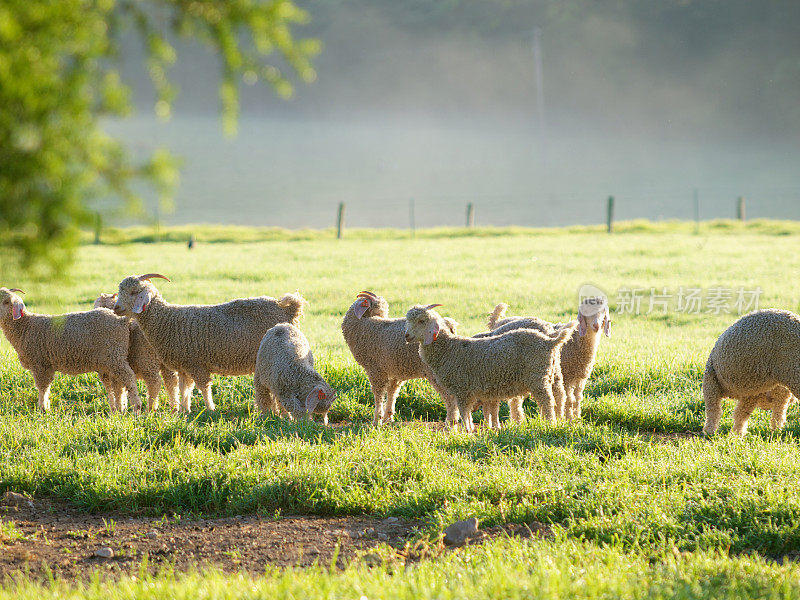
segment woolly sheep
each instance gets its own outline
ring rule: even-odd
[[[563,408],[556,393],[557,412],[568,419],[580,418],[583,392],[594,366],[600,335],[601,327],[606,337],[610,336],[611,319],[606,299],[599,297],[589,297],[582,300],[579,307],[577,320],[565,325],[570,326],[577,322],[577,328],[561,350],[560,369],[565,394]],[[488,323],[492,331],[479,335],[493,335],[523,328],[538,330],[546,334],[550,334],[566,326],[560,323],[555,324],[533,317],[505,317],[506,304],[502,303],[497,305],[489,318]]]
[[[355,359],[366,371],[374,398],[374,410],[373,425],[391,422],[394,418],[396,399],[401,385],[409,379],[427,378],[445,402],[448,423],[453,424],[457,419],[455,405],[450,397],[436,384],[429,369],[420,358],[417,346],[406,344],[405,337],[406,318],[389,318],[389,307],[385,298],[363,290],[344,316],[341,328],[346,342]],[[458,323],[449,318],[447,325],[455,334]]]
[[[148,411],[152,411],[158,409],[158,396],[161,386],[162,377],[171,407],[175,410],[179,409],[178,396],[178,374],[161,363],[155,351],[147,340],[136,322],[129,320],[130,336],[127,360],[135,375],[145,383],[147,390]],[[113,309],[117,294],[101,293],[94,303],[94,308],[102,308]]]
[[[295,325],[282,323],[271,328],[265,333],[258,350],[254,375],[255,405],[263,414],[269,410],[275,413],[288,413],[293,419],[310,418],[312,414],[322,414],[324,425],[328,423],[327,414],[336,396],[335,392],[314,368],[314,359],[307,338]]]
[[[460,415],[467,431],[474,431],[471,412],[474,405],[479,401],[485,405],[531,393],[539,405],[542,416],[549,422],[555,421],[555,402],[552,388],[556,375],[561,348],[577,325],[568,326],[550,336],[535,330],[521,329],[495,336],[483,338],[464,337],[451,333],[441,316],[434,309],[439,304],[424,306],[414,306],[406,314],[406,341],[420,343],[420,357],[431,369],[438,384],[455,398]]]
[[[181,409],[187,412],[191,409],[191,391],[195,382],[201,390],[207,410],[215,410],[211,389],[211,373],[234,376],[254,373],[259,343],[268,329],[281,322],[296,324],[302,315],[305,300],[297,294],[287,294],[279,299],[264,296],[239,299],[216,305],[178,305],[167,303],[149,279],[157,277],[169,280],[163,275],[153,273],[144,275],[127,277],[121,281],[114,310],[118,314],[133,318],[139,325],[144,335],[166,367],[180,374]]]
[[[111,409],[125,411],[122,388],[126,388],[134,408],[139,409],[142,404],[137,392],[135,376],[127,362],[129,338],[129,328],[125,319],[115,316],[111,311],[103,308],[54,316],[28,312],[21,298],[16,293],[22,290],[2,287],[0,291],[0,327],[15,350],[23,367],[31,371],[38,391],[38,405],[44,412],[50,409],[49,390],[56,371],[70,375],[97,372],[106,388]]]
[[[706,417],[704,428],[706,434],[713,434],[719,426],[722,409],[722,398],[727,397],[739,400],[733,412],[733,432],[741,436],[746,433],[749,417],[757,407],[772,411],[771,426],[773,430],[781,429],[785,424],[788,405],[800,396],[800,367],[797,360],[800,355],[800,316],[789,311],[777,309],[766,309],[750,313],[742,317],[723,332],[716,342],[708,358],[702,384]]]

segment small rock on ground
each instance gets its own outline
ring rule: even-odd
[[[101,547],[94,551],[94,555],[101,558],[113,558],[114,552],[112,548],[108,547]]]
[[[444,532],[444,544],[457,547],[465,544],[468,539],[478,534],[478,522],[477,518],[473,517],[463,521],[457,521],[446,528]]]
[[[25,506],[31,508],[35,507],[33,503],[29,498],[22,494],[10,491],[6,491],[3,495],[2,500],[3,505],[14,506],[20,507]]]

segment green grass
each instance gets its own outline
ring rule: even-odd
[[[25,289],[29,310],[53,312],[87,308],[99,291],[112,291],[126,274],[158,270],[174,280],[157,284],[165,297],[172,302],[215,302],[239,296],[299,291],[311,302],[303,324],[323,373],[340,393],[331,417],[351,423],[337,430],[255,416],[252,412],[252,377],[214,379],[217,414],[125,416],[110,415],[97,376],[57,377],[52,394],[53,412],[39,415],[33,382],[4,340],[0,346],[0,488],[62,498],[88,510],[234,514],[242,512],[399,515],[422,519],[428,536],[453,519],[476,515],[486,524],[538,520],[554,527],[556,541],[499,542],[404,569],[272,572],[254,582],[215,574],[207,580],[210,590],[231,585],[230,597],[317,595],[366,597],[556,597],[560,594],[633,598],[789,597],[797,594],[799,569],[769,561],[800,550],[800,418],[794,405],[784,432],[770,433],[767,414],[757,410],[746,440],[729,438],[731,404],[723,418],[722,435],[709,439],[674,434],[699,433],[704,418],[700,387],[705,360],[715,338],[736,318],[736,314],[613,314],[612,338],[602,339],[581,422],[547,426],[526,401],[531,420],[498,433],[450,434],[412,425],[372,430],[370,385],[344,345],[339,327],[344,312],[362,288],[385,295],[398,317],[413,303],[443,302],[442,313],[456,318],[468,335],[483,329],[487,312],[499,301],[510,303],[512,314],[535,314],[554,321],[573,318],[579,286],[590,281],[606,290],[615,308],[619,288],[645,288],[644,313],[650,288],[763,288],[760,305],[799,310],[800,227],[793,223],[763,221],[746,225],[730,222],[704,223],[698,236],[690,223],[628,223],[613,237],[591,228],[563,230],[438,230],[418,232],[413,240],[404,232],[355,231],[339,242],[328,232],[287,232],[205,227],[165,231],[166,242],[142,243],[144,231],[120,231],[112,244],[82,246],[69,280],[51,280],[10,272],[0,250],[3,285]],[[428,383],[405,384],[397,404],[401,420],[442,420],[444,409]],[[86,596],[141,597],[147,588],[143,582],[93,585]],[[179,593],[192,598],[200,579],[180,576]],[[156,597],[166,594],[168,575],[153,581]],[[190,229],[200,242],[190,252],[182,241]]]

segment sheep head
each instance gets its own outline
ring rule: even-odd
[[[13,288],[9,289],[1,286],[0,291],[0,320],[6,320],[10,314],[13,321],[23,317],[25,308],[24,303],[16,292],[23,293],[23,291],[17,288]]]
[[[359,319],[366,317],[371,317],[388,318],[389,311],[388,302],[382,297],[368,291],[362,291],[357,295],[357,299],[351,307],[355,315]]]
[[[579,336],[585,336],[589,327],[596,333],[599,332],[601,325],[606,336],[610,336],[610,332],[611,320],[607,300],[602,297],[591,297],[583,299],[579,307],[578,326]]]
[[[108,293],[101,293],[95,301],[93,307],[96,308],[105,308],[113,310],[117,296],[117,293],[110,294]]]
[[[433,308],[443,305],[439,304],[432,304],[425,306],[417,305],[408,310],[406,317],[406,325],[405,338],[407,343],[420,343],[424,345],[430,344],[437,340],[442,331],[451,331],[450,326]]]
[[[157,277],[170,281],[167,277],[156,273],[149,274],[136,276],[130,276],[124,279],[120,282],[116,301],[113,308],[116,314],[128,317],[132,317],[145,311],[150,303],[153,299],[160,296],[159,292],[149,279]]]
[[[308,395],[305,400],[305,407],[308,413],[327,414],[336,397],[336,392],[326,382],[315,386]]]

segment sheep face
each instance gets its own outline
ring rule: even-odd
[[[157,289],[148,279],[156,276],[166,279],[163,275],[151,274],[146,275],[125,277],[120,284],[116,300],[113,309],[116,314],[125,316],[130,318],[145,311],[152,300],[160,295]]]
[[[0,319],[6,320],[9,314],[14,321],[24,315],[25,306],[23,300],[14,292],[21,291],[21,290],[2,287],[0,290]]]
[[[405,338],[407,343],[420,343],[424,345],[430,344],[437,340],[442,330],[451,329],[441,316],[435,311],[431,309],[436,306],[441,306],[439,303],[425,307],[421,306],[414,306],[406,313],[406,325]]]
[[[373,317],[384,318],[388,318],[389,312],[388,302],[383,297],[367,292],[363,292],[358,295],[358,299],[353,303],[352,308],[356,317],[360,319]]]
[[[95,301],[93,307],[96,308],[105,308],[109,309],[114,310],[117,294],[101,293]]]
[[[305,400],[305,408],[309,414],[313,413],[327,415],[328,412],[336,398],[336,393],[328,384],[321,384],[314,387]]]
[[[610,336],[610,332],[611,320],[607,302],[604,298],[596,297],[598,298],[587,298],[583,300],[579,308],[578,325],[579,336],[584,337],[589,327],[597,334],[602,326],[605,336]]]

